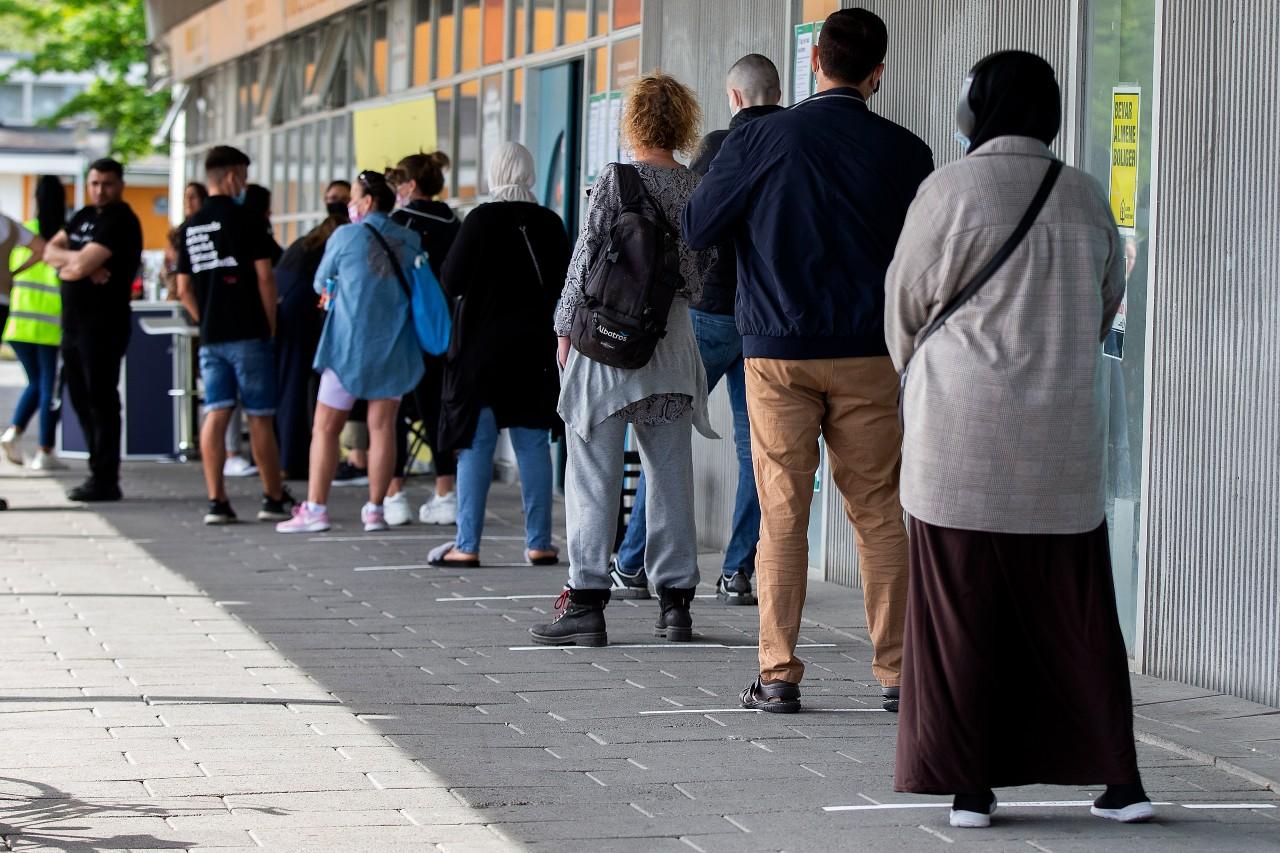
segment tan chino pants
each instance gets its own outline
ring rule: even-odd
[[[888,357],[806,360],[746,359],[746,374],[754,469],[762,513],[756,572],[760,623],[760,671],[763,679],[800,683],[805,665],[794,655],[807,588],[809,517],[821,438],[825,438],[833,479],[844,500],[846,512],[855,530],[869,632],[874,648],[872,671],[883,687],[899,685],[908,574],[908,544],[899,497],[901,434],[897,418],[898,377]]]

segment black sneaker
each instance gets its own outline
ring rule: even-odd
[[[752,589],[751,580],[741,569],[730,576],[721,575],[717,582],[717,598],[721,604],[733,606],[748,606],[757,605],[758,601]]]
[[[229,502],[225,501],[210,500],[204,518],[204,525],[223,525],[233,523],[238,520],[236,515]]]
[[[561,646],[574,645],[590,647],[602,647],[608,644],[604,613],[604,609],[610,598],[610,590],[574,590],[566,587],[556,602],[556,610],[561,611],[553,622],[535,626],[529,630],[534,642],[542,645]]]
[[[357,486],[368,486],[369,480],[367,468],[360,468],[342,460],[338,465],[332,485],[336,487]]]
[[[623,571],[616,556],[611,562],[612,597],[618,599],[647,600],[652,597],[649,588],[647,576],[643,566],[637,573],[629,574]]]
[[[898,713],[899,709],[900,695],[900,689],[897,685],[892,687],[882,687],[882,708],[887,712]]]
[[[105,502],[118,501],[122,499],[122,492],[117,484],[106,485],[97,483],[94,479],[90,478],[80,485],[69,490],[67,496],[69,500],[80,502]]]
[[[286,487],[282,487],[282,494],[280,499],[273,499],[264,494],[257,516],[258,521],[270,522],[289,521],[292,517],[292,509],[297,504],[296,500]]]

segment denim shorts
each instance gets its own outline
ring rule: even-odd
[[[208,411],[233,408],[239,402],[249,416],[271,416],[275,414],[277,403],[276,365],[273,340],[259,339],[207,344],[200,345],[199,362],[204,384],[204,408]]]

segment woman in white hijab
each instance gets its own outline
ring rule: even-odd
[[[431,565],[478,567],[485,508],[499,431],[506,428],[517,456],[524,505],[527,561],[536,566],[557,564],[559,555],[552,542],[552,475],[549,435],[564,428],[556,412],[559,384],[552,319],[569,260],[570,245],[563,221],[552,211],[539,205],[532,189],[535,178],[533,158],[524,146],[507,142],[491,156],[487,171],[492,202],[480,205],[467,216],[445,262],[441,281],[448,295],[455,300],[454,329],[445,372],[440,438],[440,453],[458,452],[458,531],[456,541],[431,551]]]

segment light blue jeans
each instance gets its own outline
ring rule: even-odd
[[[723,573],[728,577],[740,570],[753,577],[761,514],[752,465],[750,431],[747,407],[742,340],[733,317],[691,310],[695,336],[707,376],[708,390],[713,390],[721,378],[725,379],[733,417],[733,435],[739,471],[730,538],[723,565]],[[623,543],[618,550],[619,564],[625,572],[634,573],[645,567],[647,487],[643,470]]]
[[[492,409],[485,408],[480,411],[475,434],[470,447],[459,453],[457,472],[458,515],[455,548],[462,553],[479,554],[483,530],[487,499],[493,477],[493,463],[499,432]],[[552,549],[552,469],[548,430],[512,427],[508,432],[517,457],[523,504],[527,549],[541,551]]]

